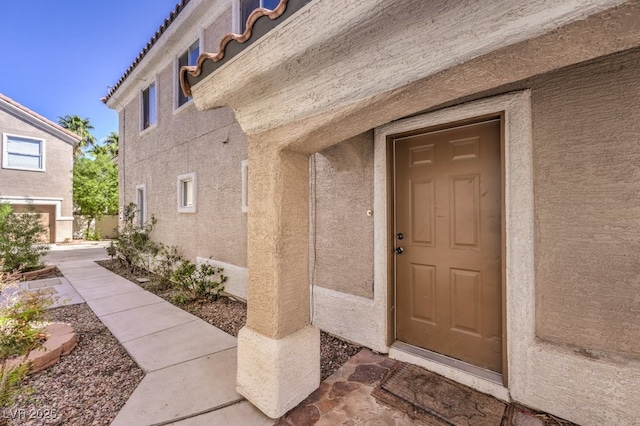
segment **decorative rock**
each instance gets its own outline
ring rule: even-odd
[[[30,364],[29,374],[35,373],[43,370],[57,363],[61,356],[69,354],[77,344],[77,340],[76,335],[68,324],[54,323],[48,325],[45,329],[45,334],[47,335],[47,339],[40,348],[32,350],[25,360]],[[8,362],[7,366],[11,368],[22,363],[22,359],[13,359]]]

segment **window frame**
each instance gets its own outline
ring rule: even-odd
[[[178,55],[174,59],[174,80],[175,84],[174,93],[174,112],[182,109],[186,105],[190,104],[193,100],[193,96],[188,96],[184,102],[180,103],[184,95],[180,83],[180,69],[183,65],[179,62],[186,53],[187,56],[187,66],[195,65],[195,63],[191,64],[189,60],[191,56],[192,51],[195,50],[194,46],[197,46],[198,52],[198,56],[203,50],[203,44],[204,34],[201,30],[199,36],[197,39]]]
[[[179,213],[197,213],[197,172],[191,172],[193,173],[182,174],[178,176],[177,181],[177,208]],[[186,205],[185,201],[184,183],[190,181],[192,182],[191,191],[191,201],[192,199],[191,205]]]
[[[135,199],[135,203],[138,209],[136,221],[137,228],[142,228],[147,221],[147,213],[148,209],[147,202],[148,199],[147,194],[147,188],[146,183],[136,185]],[[140,201],[142,201],[142,208],[140,208]]]
[[[3,133],[2,144],[2,169],[27,171],[40,172],[46,172],[46,140],[42,138],[7,133]],[[39,156],[40,160],[40,168],[20,167],[9,165],[9,156],[8,143],[10,138],[17,138],[24,139],[40,143],[40,152]]]
[[[238,34],[242,34],[247,29],[245,28],[246,22],[246,17],[243,21],[243,0],[233,0],[232,21],[232,32]],[[258,8],[264,8],[264,2],[270,0],[259,0],[260,4]],[[278,0],[272,0],[277,1],[276,6],[281,2]],[[248,17],[255,8],[246,16]],[[273,10],[272,8],[268,10]]]
[[[151,83],[141,90],[140,95],[140,132],[144,132],[157,126],[158,118],[158,91],[157,78],[155,78]],[[150,110],[151,102],[145,100],[145,92],[149,91],[153,87],[154,91],[153,108],[154,115],[153,120],[154,121],[147,124],[145,114],[146,116],[146,109],[149,108]]]

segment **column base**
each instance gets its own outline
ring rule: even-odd
[[[314,326],[310,325],[294,333],[279,339],[269,338],[245,326],[240,331],[238,337],[238,364],[236,390],[270,418],[279,418],[302,401],[320,385],[320,330]]]

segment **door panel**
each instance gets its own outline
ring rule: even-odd
[[[402,233],[404,238],[396,240],[396,246],[403,246],[404,252],[396,255],[396,339],[499,372],[502,368],[501,267],[501,204],[500,123],[495,120],[487,122],[394,140],[395,174],[395,234]]]

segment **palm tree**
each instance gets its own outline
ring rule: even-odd
[[[90,123],[88,118],[82,118],[76,115],[67,115],[63,117],[58,117],[58,123],[63,127],[81,137],[81,141],[74,148],[74,158],[84,155],[84,150],[95,145],[96,141],[95,137],[89,131],[95,128]]]
[[[101,140],[102,144],[93,146],[90,152],[94,155],[106,155],[113,159],[118,156],[119,138],[118,132],[111,132],[107,137]]]

